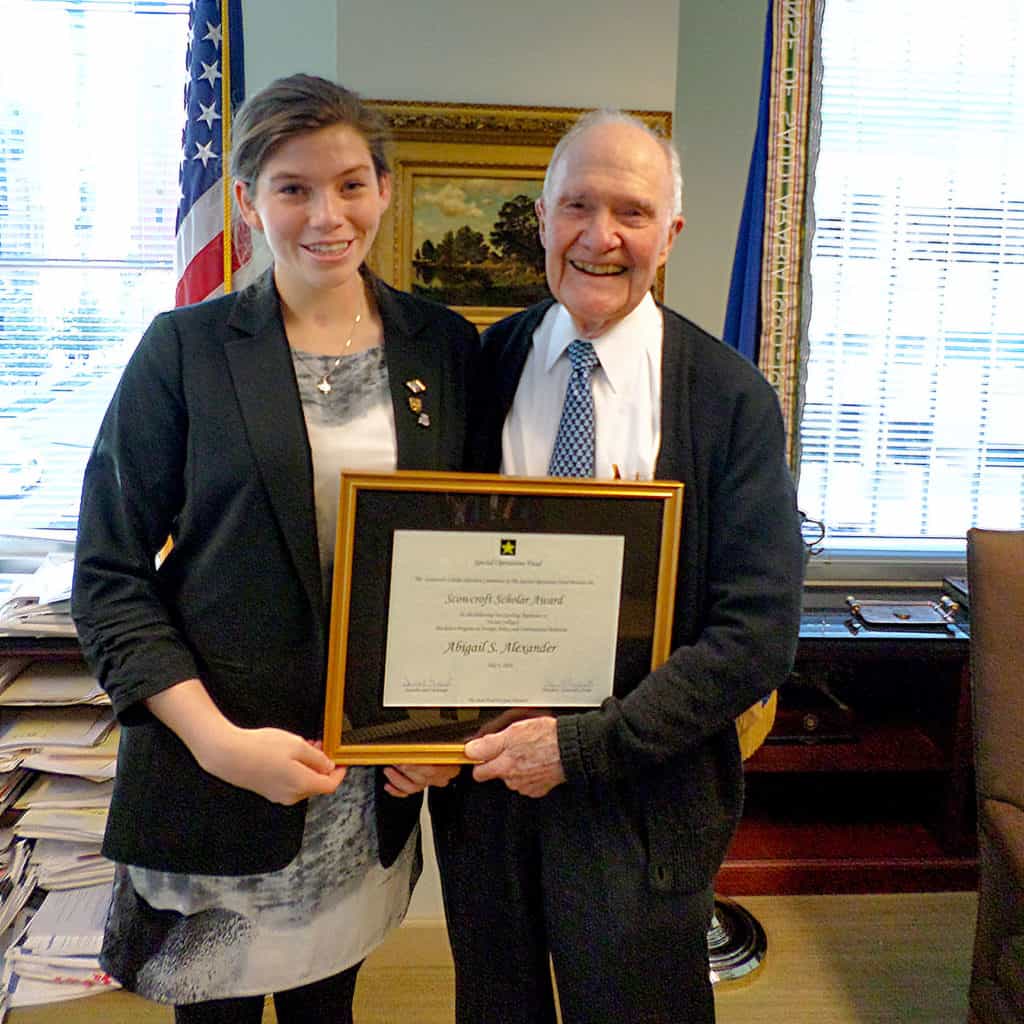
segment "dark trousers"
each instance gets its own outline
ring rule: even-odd
[[[549,957],[553,964],[563,1022],[573,1024],[714,1024],[714,1010],[707,954],[707,934],[714,902],[710,883],[696,892],[657,891],[650,886],[642,815],[614,796],[561,785],[539,801],[516,795],[499,782],[475,784],[465,774],[444,790],[431,791],[431,807],[449,934],[456,966],[456,1024],[555,1024]]]
[[[352,1024],[352,1002],[360,963],[340,973],[317,982],[273,994],[275,1011],[279,1024]],[[264,996],[252,996],[208,1001],[175,1007],[175,1024],[260,1024],[263,1014]]]

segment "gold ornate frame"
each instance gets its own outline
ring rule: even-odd
[[[376,100],[366,102],[381,112],[389,123],[394,141],[392,157],[393,195],[390,208],[385,214],[368,265],[386,282],[406,292],[413,289],[413,183],[417,176],[452,178],[531,179],[541,183],[555,143],[586,110],[579,108],[539,107]],[[454,308],[482,328],[518,310],[516,306],[463,306]],[[671,112],[631,111],[665,137],[671,137]],[[663,300],[665,278],[661,270],[655,285],[656,298]]]
[[[499,531],[513,535],[531,533],[623,535],[625,543],[615,677],[616,688],[636,682],[670,655],[684,484],[668,481],[637,482],[584,479],[525,478],[483,474],[401,471],[393,473],[341,474],[323,737],[323,750],[339,764],[467,763],[463,743],[488,723],[520,716],[520,710],[454,707],[397,710],[383,705],[392,555],[395,529],[409,528],[444,531]]]

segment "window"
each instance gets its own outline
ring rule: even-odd
[[[73,541],[82,473],[95,432],[126,360],[153,315],[174,305],[174,253],[188,0],[4,0],[4,31],[0,35],[0,366],[0,534],[63,530]]]
[[[800,505],[809,515],[826,523],[826,552],[963,556],[965,531],[972,526],[1024,529],[1024,61],[1024,7],[1016,0],[990,0],[969,7],[946,0],[827,0],[821,39],[823,74],[820,151],[813,177],[814,234],[810,258],[811,295],[807,379],[801,427]]]

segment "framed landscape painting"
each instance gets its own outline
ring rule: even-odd
[[[584,111],[576,108],[550,108],[388,101],[367,101],[387,118],[393,134],[393,197],[369,260],[372,270],[393,286],[453,307],[481,328],[548,296],[534,204],[542,190],[544,174],[555,143]],[[635,111],[636,115],[665,136],[672,134],[670,113]],[[655,297],[663,297],[663,274],[659,272]]]

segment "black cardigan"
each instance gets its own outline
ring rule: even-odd
[[[600,786],[603,792],[619,792],[646,816],[655,883],[673,888],[706,883],[738,818],[742,796],[742,778],[734,721],[742,711],[785,681],[794,657],[799,623],[804,558],[793,481],[786,462],[784,428],[775,392],[751,362],[669,309],[662,308],[665,324],[662,360],[661,443],[655,477],[686,484],[671,656],[628,691],[619,690],[597,710],[558,716],[558,741],[568,784]],[[474,439],[474,465],[495,472],[501,464],[501,428],[513,401],[534,331],[551,305],[549,300],[493,326],[485,334],[478,395],[481,426]]]

